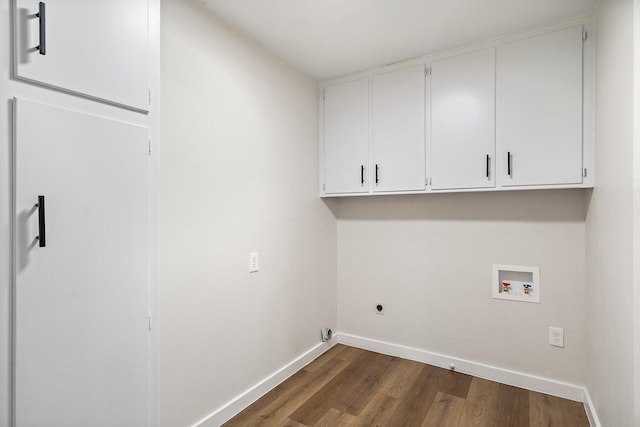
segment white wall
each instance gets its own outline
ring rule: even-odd
[[[341,332],[362,336],[580,385],[584,384],[585,373],[584,190],[555,190],[494,193],[442,194],[407,196],[389,196],[340,200],[336,208],[338,220],[338,325]],[[493,263],[540,266],[542,304],[527,303],[492,299],[491,279]],[[565,332],[565,349],[548,346],[548,326],[563,327]],[[375,300],[385,301],[385,314],[381,316],[374,313]]]
[[[596,161],[597,185],[589,201],[586,225],[587,261],[587,321],[588,341],[587,386],[603,426],[633,426],[633,400],[633,233],[633,0],[601,0],[596,15],[597,38],[596,43]]]
[[[320,342],[320,327],[336,325],[336,220],[317,194],[317,88],[316,83],[205,11],[195,1],[171,0],[162,1],[162,74],[161,241],[160,300],[161,309],[160,396],[160,425],[181,426],[194,423]],[[248,252],[260,251],[260,273],[248,274]]]

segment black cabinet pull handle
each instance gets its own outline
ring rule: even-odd
[[[39,10],[36,15],[39,19],[39,45],[36,47],[41,55],[46,55],[46,6],[44,2],[39,2]]]
[[[376,186],[379,182],[379,166],[377,163],[375,166],[375,180]]]
[[[490,162],[490,157],[488,153],[486,156],[486,178],[489,178]]]
[[[508,152],[507,161],[508,171],[508,175],[511,176],[512,176],[512,157],[510,152]]]
[[[38,207],[39,229],[39,234],[36,238],[39,242],[39,247],[46,247],[46,239],[45,216],[45,196],[39,194],[38,199],[38,203],[35,205]]]
[[[364,184],[364,165],[361,165],[361,184]]]

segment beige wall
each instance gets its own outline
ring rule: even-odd
[[[317,195],[317,103],[315,83],[204,11],[194,2],[163,0],[162,56],[163,102],[161,200],[161,342],[160,425],[185,425],[197,421],[316,344],[320,326],[336,324],[338,331],[409,346],[580,385],[586,383],[603,425],[633,426],[633,363],[633,251],[632,36],[632,0],[602,0],[597,17],[597,187],[594,191],[570,190],[353,198],[330,201],[338,222]],[[491,299],[490,283],[492,263],[536,265],[541,267],[542,303],[537,305]],[[565,349],[548,346],[548,326],[565,328]],[[261,272],[247,274],[248,252],[260,251]],[[375,300],[385,300],[385,316],[374,314]]]
[[[596,43],[596,165],[597,185],[589,201],[586,225],[587,259],[587,320],[588,341],[587,386],[602,424],[606,426],[632,426],[633,400],[633,233],[633,0],[601,0],[596,15],[597,36]]]
[[[168,0],[162,2],[162,79],[161,230],[160,310],[161,320],[160,382],[160,425],[183,426],[196,422],[320,342],[320,327],[336,325],[336,220],[317,195],[317,87],[315,82],[207,13],[194,1]],[[248,274],[248,252],[260,251],[260,273]]]
[[[339,200],[336,210],[338,219],[338,325],[341,332],[362,336],[580,385],[585,380],[584,190],[535,191],[376,197]],[[492,267],[493,263],[539,266],[541,277],[541,304],[526,303],[493,299],[491,287]],[[565,349],[548,346],[548,326],[565,328]],[[385,301],[385,314],[381,316],[374,313],[375,300]]]

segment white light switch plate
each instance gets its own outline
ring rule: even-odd
[[[249,255],[249,272],[251,273],[255,272],[258,272],[259,268],[258,256],[258,252],[251,252]]]

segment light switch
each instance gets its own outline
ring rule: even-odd
[[[251,252],[249,255],[249,272],[251,273],[258,272],[259,268],[258,256],[258,252]]]

